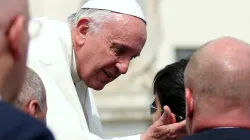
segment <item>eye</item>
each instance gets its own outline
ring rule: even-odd
[[[114,52],[116,56],[129,56],[130,58],[130,60],[132,60],[140,55],[136,55],[132,56],[130,54],[131,49],[129,49],[130,47],[123,44],[116,43],[112,43],[110,48],[112,52],[113,51]]]
[[[117,44],[113,44],[111,47],[111,50],[114,52],[116,56],[120,56],[126,53],[126,48]]]
[[[114,53],[118,56],[122,55],[124,52],[124,48],[117,46],[113,48]]]

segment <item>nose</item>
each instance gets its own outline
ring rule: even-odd
[[[126,74],[127,73],[130,61],[130,59],[125,59],[127,60],[121,60],[121,61],[116,63],[116,67],[117,67],[121,75],[122,74]]]

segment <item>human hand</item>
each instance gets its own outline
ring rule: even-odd
[[[172,123],[173,121],[171,115],[172,113],[169,107],[168,106],[164,106],[164,112],[160,119],[157,121],[147,129],[147,131],[141,135],[141,140],[177,140],[187,135],[186,128],[186,120],[183,121],[178,123]]]

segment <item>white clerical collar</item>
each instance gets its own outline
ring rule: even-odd
[[[82,80],[78,74],[77,69],[75,56],[75,52],[73,46],[72,47],[72,48],[71,54],[72,53],[71,57],[72,55],[71,60],[71,75],[74,83],[82,81]]]
[[[63,36],[63,41],[65,42],[66,52],[65,52],[67,55],[67,59],[70,69],[73,82],[76,83],[82,81],[82,80],[78,74],[77,69],[75,55],[73,44],[73,42],[71,30],[70,25],[67,24],[67,35],[65,36]]]

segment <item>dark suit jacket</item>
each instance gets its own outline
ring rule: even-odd
[[[54,140],[54,139],[50,131],[46,128],[45,124],[27,115],[16,109],[10,105],[0,101],[0,140]]]
[[[250,140],[250,130],[246,129],[236,128],[220,128],[218,129],[212,129],[208,130],[195,134],[194,135],[185,137],[183,140]]]

